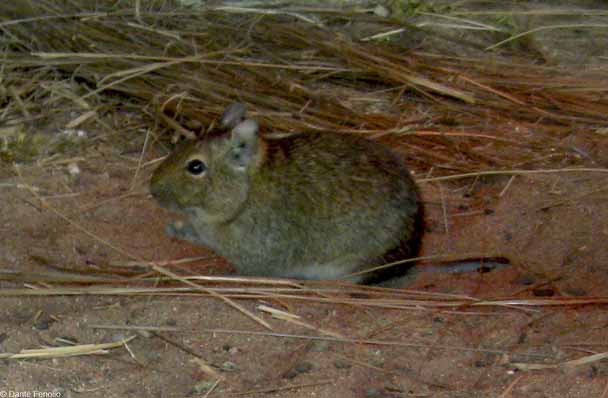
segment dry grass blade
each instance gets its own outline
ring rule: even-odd
[[[315,330],[324,335],[340,338],[344,337],[339,333],[321,328],[318,327],[302,320],[300,316],[283,311],[270,307],[263,305],[256,307],[261,311],[269,313],[275,318],[304,327],[311,330]]]
[[[111,283],[113,284],[128,283],[131,281],[126,278],[123,279],[115,277],[105,277],[94,275],[86,275],[77,273],[57,272],[40,272],[30,273],[26,272],[0,269],[0,280],[25,283],[51,283],[68,284],[72,283],[81,284],[93,284],[98,283],[102,284]]]
[[[0,353],[0,359],[43,359],[67,357],[86,355],[91,355],[106,354],[107,350],[123,346],[136,337],[132,336],[119,341],[111,343],[95,344],[86,344],[63,347],[54,347],[38,349],[26,349],[22,350],[18,353],[13,354],[9,353]]]
[[[514,367],[519,370],[527,371],[534,370],[550,369],[563,368],[563,369],[572,368],[585,365],[596,362],[608,358],[608,352],[604,352],[587,356],[574,360],[567,361],[556,364],[543,364],[521,363],[511,363],[510,365]]]

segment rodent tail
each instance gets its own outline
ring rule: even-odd
[[[477,257],[473,258],[468,258],[446,262],[439,262],[440,265],[422,266],[416,266],[418,272],[445,273],[449,273],[454,274],[461,273],[476,272],[483,273],[505,268],[511,265],[510,260],[505,257]]]

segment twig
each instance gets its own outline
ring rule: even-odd
[[[145,137],[144,142],[142,146],[141,153],[139,157],[136,169],[134,174],[132,178],[131,185],[129,190],[129,194],[133,192],[137,181],[137,178],[142,167],[142,164],[144,160],[144,156],[147,149],[147,147],[150,135],[150,129],[147,129]]]
[[[604,29],[608,28],[608,24],[563,24],[561,25],[541,26],[512,36],[506,39],[485,48],[486,51],[492,50],[509,42],[517,39],[521,37],[535,33],[539,31],[557,29],[569,29],[592,28],[600,28]]]
[[[506,170],[484,171],[468,173],[439,177],[426,178],[417,180],[418,183],[424,183],[445,181],[454,180],[473,177],[495,175],[526,175],[543,174],[562,173],[577,172],[600,173],[608,173],[608,169],[596,168],[565,168],[563,169],[550,169],[528,170],[517,169],[511,170]]]

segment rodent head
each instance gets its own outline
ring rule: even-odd
[[[199,140],[186,143],[176,149],[155,171],[151,180],[150,190],[155,199],[163,206],[171,210],[185,212],[196,209],[198,214],[204,214],[206,218],[205,222],[225,222],[236,216],[246,200],[249,191],[250,175],[255,172],[261,162],[263,146],[258,136],[258,125],[255,121],[247,119],[234,126],[231,132],[218,135],[210,135]]]

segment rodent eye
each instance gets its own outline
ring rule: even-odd
[[[198,159],[192,159],[187,163],[186,168],[189,173],[195,176],[199,176],[205,172],[207,168],[204,162]]]

